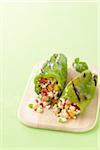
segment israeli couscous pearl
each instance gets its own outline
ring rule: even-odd
[[[67,119],[62,117],[59,117],[58,120],[59,122],[64,123],[68,120]]]

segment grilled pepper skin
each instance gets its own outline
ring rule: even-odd
[[[53,54],[50,59],[51,60],[47,60],[43,65],[41,69],[41,73],[40,73],[36,76],[34,80],[35,90],[38,95],[39,93],[38,82],[40,78],[44,77],[45,78],[53,78],[57,80],[58,82],[59,88],[60,86],[60,88],[62,92],[64,88],[66,83],[67,77],[67,60],[66,56],[65,56],[62,54]]]
[[[91,101],[93,98],[95,94],[97,83],[97,76],[96,74],[92,74],[89,70],[87,70],[83,72],[78,76],[73,79],[73,80],[68,83],[68,84],[65,88],[61,96],[61,98],[67,99],[71,101],[72,102],[77,104],[78,107],[79,105],[80,111],[81,112],[83,112],[86,107]],[[59,104],[59,99],[58,102]]]

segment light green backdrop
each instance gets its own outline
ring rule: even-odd
[[[10,4],[6,4],[1,7],[2,12],[1,23],[1,31],[2,35],[1,42],[1,55],[2,53],[1,61],[2,65],[0,70],[2,71],[1,76],[3,82],[1,82],[2,89],[1,96],[2,97],[1,102],[1,128],[2,128],[1,133],[1,145],[4,149],[15,150],[15,149],[22,150],[31,148],[36,149],[78,149],[90,149],[96,150],[99,145],[98,143],[99,137],[99,132],[100,126],[96,125],[96,126],[92,131],[82,134],[69,133],[65,132],[52,131],[37,129],[29,128],[20,123],[17,118],[16,113],[22,95],[28,79],[33,67],[37,63],[41,60],[42,61],[50,56],[53,52],[61,52],[67,55],[70,63],[72,58],[79,56],[81,58],[85,60],[90,64],[92,64],[96,67],[98,67],[97,57],[97,9],[95,3],[87,3],[81,4],[77,3],[60,3],[62,4],[54,3],[49,4],[47,3],[36,4],[30,3]]]

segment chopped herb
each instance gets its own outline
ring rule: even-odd
[[[29,104],[29,106],[28,104],[29,108],[33,109],[31,108],[33,108],[33,104]]]

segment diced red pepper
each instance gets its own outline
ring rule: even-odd
[[[40,102],[38,100],[38,99],[35,99],[36,103]]]
[[[47,79],[46,78],[42,78],[38,81],[41,83],[45,83],[43,84],[47,83]]]
[[[49,95],[48,94],[48,90],[46,89],[42,89],[42,94],[45,96]]]

